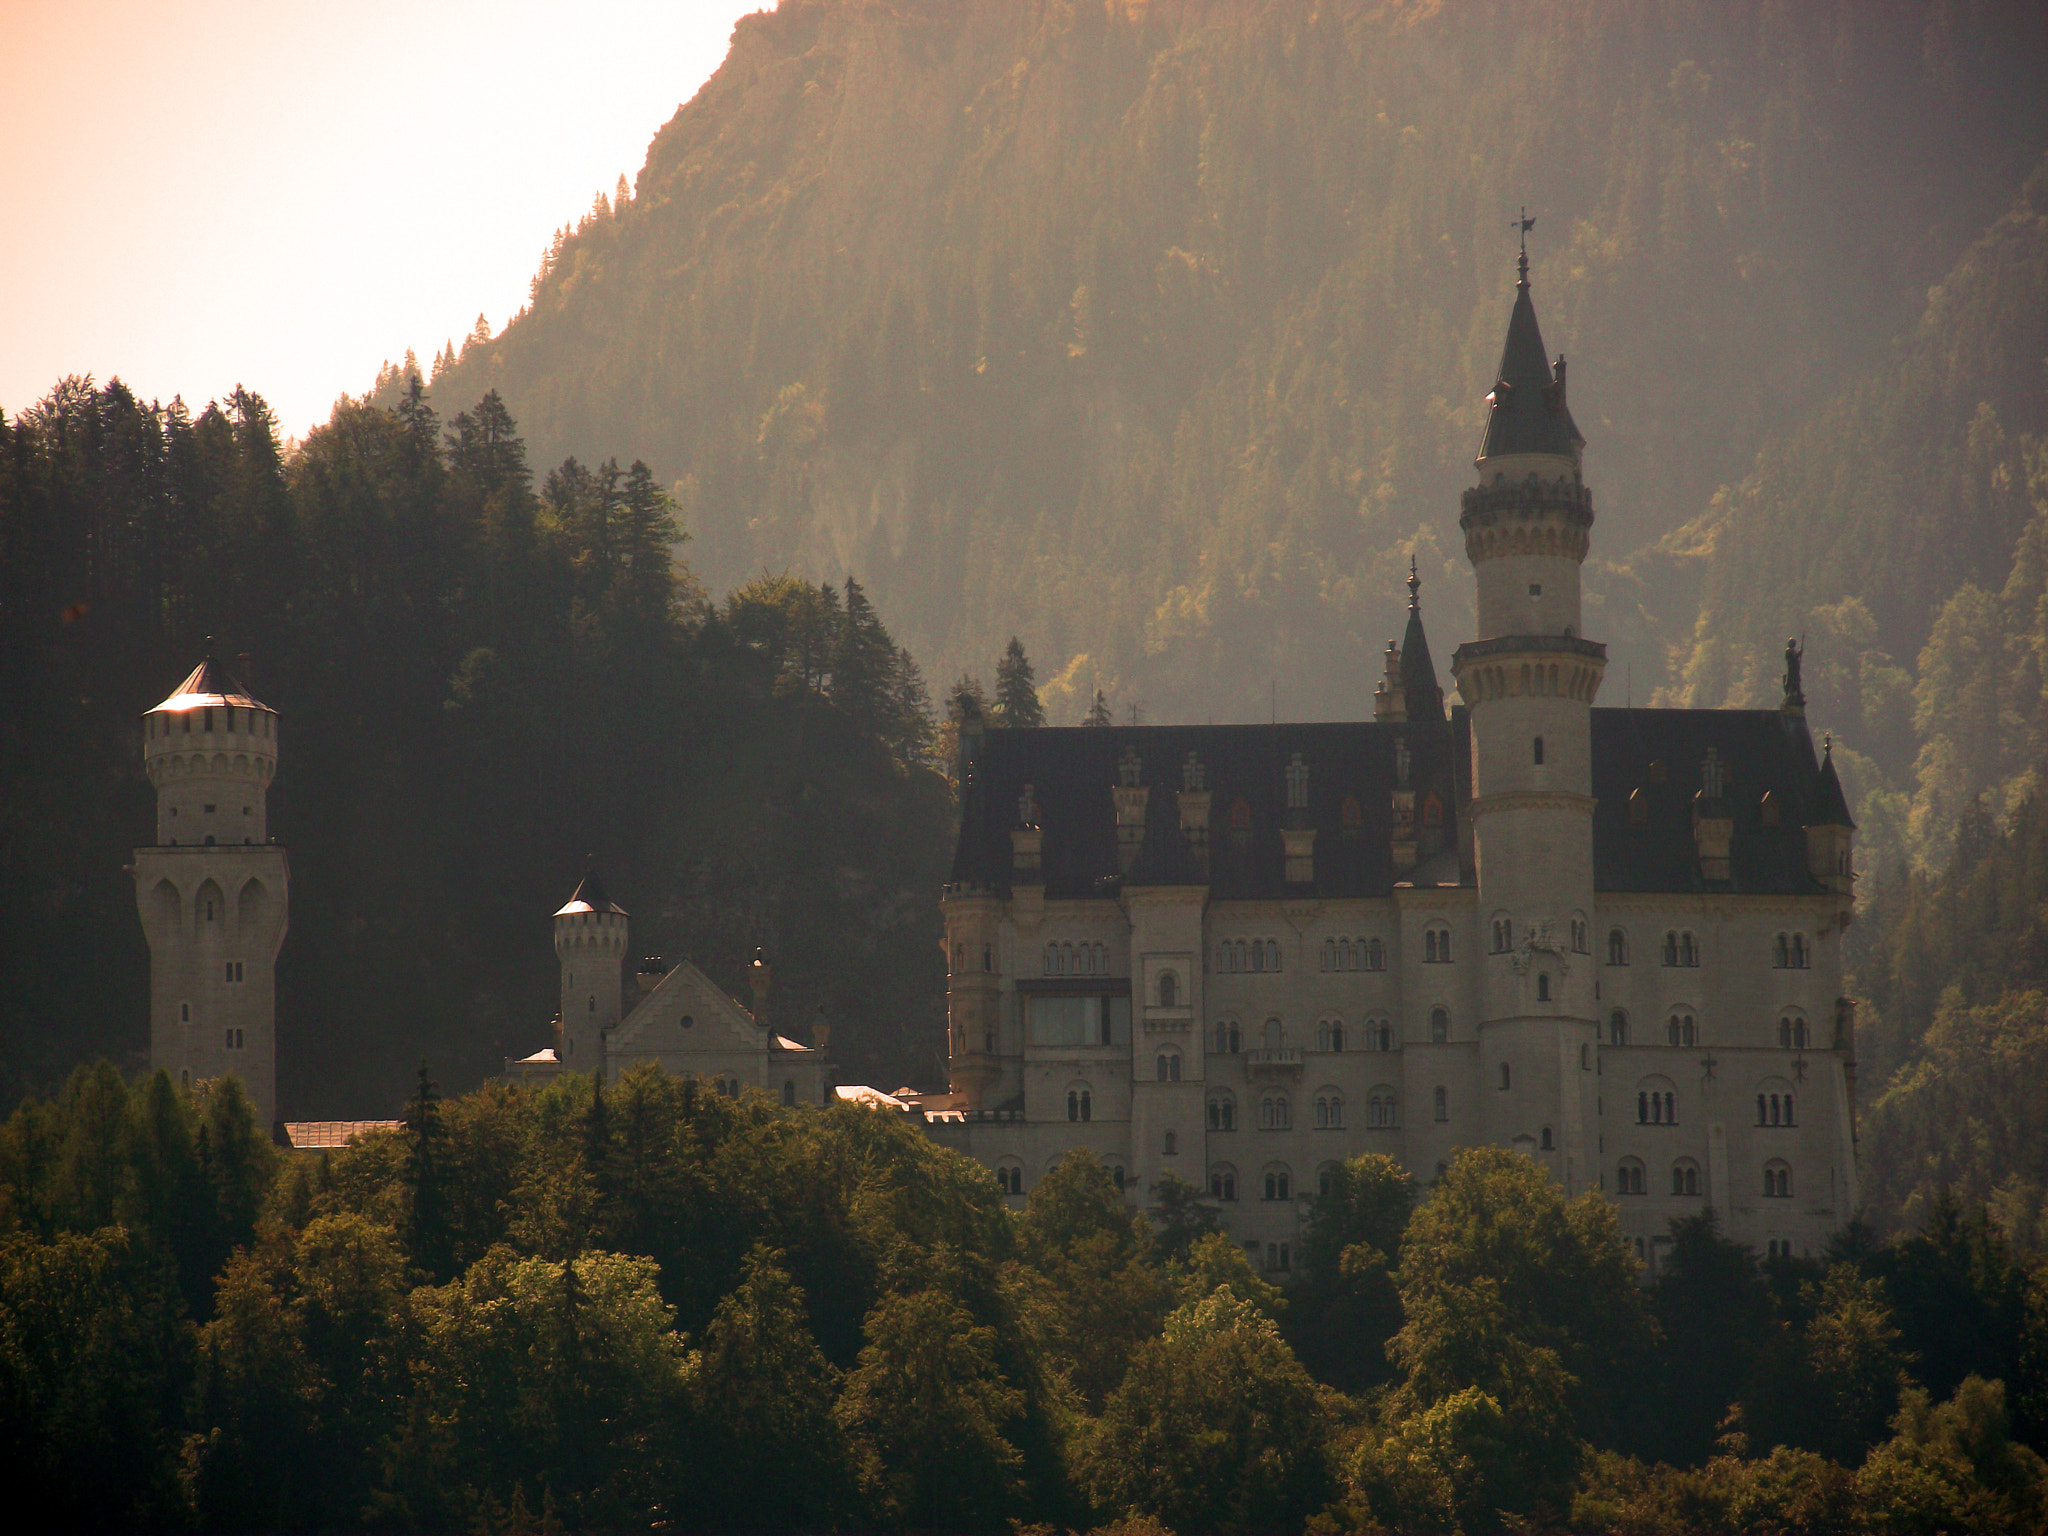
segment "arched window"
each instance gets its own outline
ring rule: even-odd
[[[1809,958],[1806,938],[1803,933],[1793,933],[1791,940],[1791,968],[1804,969],[1809,967]]]
[[[1071,942],[1061,943],[1060,966],[1060,974],[1070,975],[1077,974],[1074,947]]]
[[[1336,940],[1327,937],[1323,942],[1320,953],[1320,969],[1326,972],[1333,971],[1339,968],[1339,950]]]
[[[1662,953],[1662,963],[1668,967],[1676,967],[1679,962],[1678,936],[1676,930],[1670,930],[1665,934]]]
[[[1156,1061],[1157,1080],[1163,1082],[1180,1082],[1182,1073],[1182,1062],[1178,1051],[1166,1050],[1158,1053]]]
[[[1539,972],[1537,978],[1537,1001],[1542,1002],[1551,1002],[1550,975],[1546,972]]]
[[[1287,1130],[1290,1125],[1290,1108],[1288,1098],[1283,1094],[1274,1093],[1264,1096],[1261,1101],[1260,1122],[1262,1130]]]
[[[1218,1165],[1210,1170],[1210,1195],[1218,1201],[1233,1202],[1237,1201],[1237,1184],[1235,1170],[1227,1165]]]
[[[1671,1166],[1671,1195],[1697,1197],[1700,1193],[1700,1171],[1698,1165],[1690,1158],[1681,1158]]]
[[[1023,1194],[1023,1170],[1020,1164],[1013,1162],[1006,1162],[997,1166],[996,1173],[999,1188],[1005,1195],[1014,1196]]]
[[[1607,963],[1611,966],[1626,966],[1629,962],[1627,936],[1624,930],[1618,927],[1610,930],[1608,937]]]
[[[1780,969],[1787,968],[1789,964],[1788,934],[1781,932],[1775,936],[1773,947],[1773,966]]]
[[[1447,1043],[1449,1034],[1450,1022],[1447,1010],[1441,1006],[1432,1008],[1430,1015],[1430,1039],[1432,1043]]]
[[[1226,1090],[1211,1092],[1207,1100],[1207,1124],[1210,1131],[1234,1131],[1236,1127],[1235,1097]]]
[[[1366,969],[1370,971],[1382,971],[1385,967],[1384,948],[1381,939],[1373,938],[1368,941],[1367,947]]]
[[[1266,1171],[1264,1177],[1264,1198],[1269,1201],[1285,1201],[1291,1198],[1289,1170],[1283,1167],[1275,1167]]]
[[[1766,1163],[1763,1173],[1764,1188],[1763,1193],[1766,1198],[1790,1199],[1792,1195],[1792,1176],[1789,1164],[1780,1159],[1772,1159]]]
[[[1058,945],[1054,943],[1048,943],[1045,947],[1042,961],[1044,975],[1057,975],[1059,955]]]
[[[1370,1091],[1368,1098],[1368,1116],[1367,1125],[1369,1129],[1398,1129],[1398,1100],[1394,1089],[1387,1085],[1375,1085]]]
[[[1271,1017],[1266,1020],[1262,1030],[1262,1047],[1268,1051],[1280,1051],[1284,1046],[1284,1031],[1280,1019],[1276,1017]]]
[[[1621,1195],[1642,1195],[1645,1190],[1645,1167],[1637,1158],[1629,1157],[1621,1160],[1617,1168],[1616,1192]]]
[[[1616,1008],[1611,1014],[1609,1020],[1609,1043],[1618,1046],[1626,1046],[1629,1042],[1629,1023],[1626,1011]]]
[[[1162,1143],[1162,1156],[1177,1156],[1177,1140],[1175,1132],[1169,1130],[1164,1133]]]
[[[1696,1044],[1697,1032],[1694,1015],[1685,1011],[1672,1013],[1667,1022],[1667,1043],[1672,1046],[1689,1047]]]
[[[1438,925],[1429,927],[1425,932],[1424,963],[1449,964],[1453,960],[1450,928]]]
[[[1688,930],[1680,930],[1680,964],[1684,967],[1695,967],[1699,965],[1699,952],[1694,934]]]
[[[1541,1150],[1548,1151],[1554,1150],[1554,1143],[1553,1130],[1549,1125],[1541,1128],[1540,1141]]]
[[[1503,1061],[1498,1064],[1499,1086],[1500,1091],[1509,1091],[1511,1084],[1511,1070],[1509,1062]]]
[[[1338,968],[1344,971],[1354,971],[1358,969],[1358,947],[1352,939],[1346,938],[1338,946]]]
[[[1796,1125],[1794,1091],[1791,1083],[1783,1078],[1773,1077],[1761,1081],[1756,1095],[1757,1125],[1762,1128],[1777,1127],[1792,1127]]]
[[[1541,766],[1545,763],[1544,748],[1544,739],[1540,735],[1533,738],[1533,745],[1532,760],[1534,765]]]
[[[1239,1054],[1241,1050],[1241,1037],[1239,1023],[1234,1020],[1219,1020],[1216,1026],[1216,1049],[1219,1054],[1232,1055]]]
[[[1159,974],[1157,986],[1159,1006],[1163,1008],[1171,1008],[1179,1006],[1179,987],[1177,973],[1169,970]]]
[[[1345,1028],[1341,1018],[1331,1018],[1330,1023],[1330,1042],[1329,1049],[1334,1052],[1341,1053],[1345,1050]]]
[[[1266,964],[1265,969],[1270,972],[1279,972],[1282,968],[1280,947],[1277,941],[1268,939],[1265,943]]]
[[[1438,1085],[1433,1091],[1433,1119],[1441,1124],[1449,1120],[1447,1088]]]
[[[1677,1123],[1675,1089],[1669,1078],[1658,1075],[1642,1079],[1638,1086],[1638,1125],[1671,1125]]]
[[[785,1107],[794,1107],[796,1103],[796,1086],[793,1080],[785,1080],[782,1086],[782,1102]]]

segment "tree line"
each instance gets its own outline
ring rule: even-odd
[[[0,1127],[0,1422],[11,1448],[16,1508],[90,1528],[824,1531],[1423,1532],[2026,1532],[2048,1515],[2048,1265],[2017,1255],[1981,1208],[1936,1201],[1919,1230],[1885,1241],[1852,1226],[1820,1258],[1760,1260],[1702,1216],[1675,1222],[1669,1258],[1644,1286],[1604,1196],[1567,1199],[1535,1162],[1495,1148],[1465,1151],[1428,1190],[1374,1153],[1345,1163],[1315,1202],[1292,1284],[1270,1284],[1191,1187],[1168,1179],[1135,1210],[1091,1152],[1071,1152],[1020,1201],[899,1115],[850,1106],[792,1109],[644,1068],[607,1087],[580,1076],[443,1098],[423,1067],[401,1127],[315,1157],[272,1149],[231,1081],[182,1091],[162,1073],[128,1083],[102,1062]]]
[[[593,856],[633,919],[637,953],[691,959],[736,992],[756,946],[777,960],[771,1023],[797,1036],[822,1012],[846,1072],[892,1083],[928,1071],[944,1026],[936,890],[949,854],[951,803],[932,764],[933,712],[919,670],[853,577],[828,586],[769,571],[717,598],[691,575],[672,499],[640,460],[566,461],[536,474],[515,421],[494,392],[444,421],[415,373],[387,408],[347,399],[303,443],[283,444],[262,397],[244,389],[196,413],[74,378],[0,429],[0,663],[11,688],[0,735],[0,967],[8,976],[0,1089],[49,1091],[95,1053],[140,1063],[149,965],[123,865],[154,824],[138,721],[209,649],[283,717],[271,826],[293,861],[292,924],[279,969],[281,1101],[297,1116],[389,1112],[422,1054],[466,1084],[546,1042],[557,984],[547,921]]]

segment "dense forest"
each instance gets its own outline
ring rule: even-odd
[[[797,1037],[822,1013],[846,1080],[930,1075],[944,1020],[936,893],[950,849],[951,796],[929,764],[933,730],[922,677],[853,578],[831,587],[766,576],[713,601],[674,553],[687,531],[645,464],[565,460],[535,481],[515,422],[494,394],[442,422],[416,387],[391,408],[348,402],[287,456],[263,400],[245,390],[196,414],[74,379],[0,430],[0,666],[10,690],[0,721],[0,1094],[52,1089],[79,1061],[104,1053],[133,1070],[146,1060],[148,961],[124,864],[153,828],[153,794],[141,771],[140,715],[169,693],[212,643],[283,720],[270,826],[293,862],[291,929],[279,965],[280,1103],[289,1118],[390,1113],[423,1055],[465,1086],[549,1041],[557,982],[549,921],[592,857],[633,919],[635,954],[691,959],[736,993],[757,945],[777,962],[769,1021]]]
[[[274,1151],[231,1080],[195,1098],[161,1073],[130,1086],[102,1062],[0,1126],[0,1428],[10,1448],[10,1505],[34,1524],[88,1529],[877,1531],[1118,1530],[1128,1535],[1469,1531],[2025,1533],[2048,1516],[2048,1265],[2020,1261],[1981,1210],[1937,1200],[1918,1229],[1884,1244],[1852,1227],[1823,1259],[1759,1261],[1701,1217],[1679,1223],[1669,1265],[1646,1289],[1599,1193],[1568,1202],[1535,1162],[1498,1148],[1464,1152],[1421,1199],[1393,1161],[1368,1153],[1341,1167],[1317,1202],[1298,1281],[1283,1294],[1260,1278],[1186,1185],[1156,1187],[1153,1218],[1136,1216],[1092,1153],[1074,1152],[1016,1208],[986,1169],[937,1145],[895,1111],[736,1101],[647,1067],[599,1092],[586,1077],[443,1100],[423,1072],[401,1128],[316,1157]]]

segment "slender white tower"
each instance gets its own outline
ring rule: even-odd
[[[1604,647],[1581,637],[1581,570],[1593,518],[1591,494],[1581,476],[1582,439],[1566,405],[1564,360],[1548,361],[1531,299],[1525,246],[1516,295],[1477,465],[1480,483],[1464,494],[1460,523],[1477,581],[1478,639],[1459,647],[1452,662],[1456,685],[1471,714],[1473,801],[1483,979],[1480,1033],[1480,1093],[1485,1139],[1538,1155],[1569,1192],[1578,1194],[1597,1178],[1596,1009],[1590,935],[1593,910],[1590,714],[1606,661]]]
[[[628,937],[628,914],[609,899],[595,870],[586,873],[567,903],[554,914],[555,947],[561,967],[561,1065],[568,1070],[602,1074],[604,1035],[621,1021],[622,1013],[622,971]]]
[[[276,767],[279,718],[209,655],[166,700],[144,715],[144,765],[158,796],[156,844],[136,850],[133,868],[140,919],[151,950],[151,1063],[185,1082],[233,1075],[243,1082],[266,1129],[275,1119],[275,961],[286,932],[289,871],[286,855],[267,835],[267,791]]]

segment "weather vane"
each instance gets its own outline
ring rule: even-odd
[[[1517,220],[1511,222],[1511,228],[1518,229],[1520,241],[1520,250],[1518,268],[1520,281],[1526,285],[1528,276],[1527,235],[1536,223],[1536,218],[1526,214],[1526,205],[1522,205]]]

